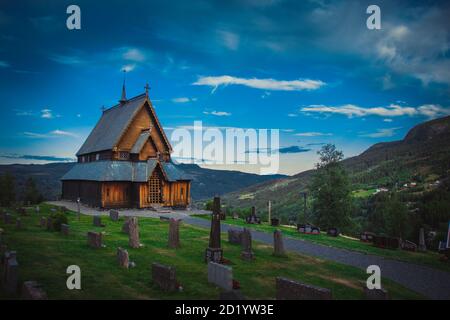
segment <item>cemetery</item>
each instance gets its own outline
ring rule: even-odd
[[[220,233],[221,214],[217,214],[210,230],[189,225],[183,221],[154,218],[135,217],[127,219],[120,215],[109,218],[109,211],[101,216],[101,222],[94,225],[92,216],[82,215],[78,218],[77,213],[67,210],[63,213],[68,220],[56,231],[54,218],[49,229],[46,217],[61,212],[60,208],[41,203],[39,212],[32,208],[25,208],[27,215],[20,215],[23,228],[17,229],[14,223],[5,224],[3,218],[0,222],[2,233],[1,253],[2,261],[0,268],[2,276],[0,299],[20,298],[27,299],[219,299],[286,299],[297,296],[339,299],[364,299],[366,294],[363,289],[367,274],[362,270],[333,262],[285,251],[283,243],[286,234],[282,226],[278,226],[279,231],[272,232],[274,241],[272,245],[260,243],[251,238],[251,227],[235,236],[238,242],[228,242],[227,233]],[[389,294],[389,299],[418,299],[422,296],[398,284],[383,278],[383,286]],[[69,265],[79,265],[81,272],[81,290],[68,290],[66,286],[67,275],[66,270]],[[20,214],[13,209],[8,211],[13,222]],[[214,257],[207,262],[208,252]]]

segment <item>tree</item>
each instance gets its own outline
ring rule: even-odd
[[[15,186],[14,177],[8,172],[0,178],[0,201],[2,206],[11,206],[13,202],[14,203],[16,199],[15,192]]]
[[[37,204],[43,201],[43,197],[41,193],[38,191],[34,181],[31,176],[26,180],[25,185],[25,193],[24,202],[27,204]]]
[[[309,188],[313,196],[312,207],[313,214],[316,224],[323,228],[337,227],[344,231],[351,229],[352,200],[350,184],[348,176],[340,161],[344,158],[342,151],[336,150],[335,146],[331,144],[327,144],[318,151],[320,158],[320,162],[315,165],[317,169],[313,177],[312,182]]]

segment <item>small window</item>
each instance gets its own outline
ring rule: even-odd
[[[95,157],[95,160],[98,161],[100,160],[100,155],[98,152]]]
[[[122,160],[127,160],[129,157],[129,153],[124,151],[120,151],[119,154],[119,159]]]

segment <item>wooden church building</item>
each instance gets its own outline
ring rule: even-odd
[[[62,177],[62,199],[75,201],[80,198],[80,202],[91,206],[105,208],[128,208],[133,207],[142,208],[164,206],[185,208],[190,202],[190,180],[171,160],[172,148],[158,119],[148,95],[148,84],[145,93],[130,99],[126,99],[125,86],[123,84],[121,101],[117,105],[103,111],[102,116],[76,155],[77,161],[73,168]]]

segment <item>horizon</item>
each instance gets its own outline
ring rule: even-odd
[[[450,5],[436,1],[426,6],[420,2],[394,3],[382,1],[382,29],[370,31],[366,26],[366,8],[369,2],[309,1],[302,3],[286,1],[200,2],[187,5],[180,1],[175,8],[163,3],[139,1],[124,9],[118,2],[104,6],[86,1],[77,1],[83,12],[81,30],[67,30],[66,25],[68,2],[50,3],[44,8],[25,0],[26,6],[5,2],[0,8],[0,35],[2,42],[0,53],[0,98],[4,104],[0,119],[1,134],[0,163],[49,163],[73,158],[100,117],[102,106],[114,106],[120,97],[125,69],[127,97],[143,93],[146,82],[150,84],[150,98],[169,139],[174,129],[190,127],[195,120],[202,120],[205,126],[223,131],[227,128],[271,128],[280,130],[280,167],[277,173],[291,175],[311,169],[318,160],[317,152],[323,144],[331,143],[344,152],[346,158],[358,155],[375,143],[400,140],[417,124],[450,114],[450,69],[448,29],[446,18],[450,12]],[[239,164],[213,165],[201,163],[200,167],[258,173],[258,166]],[[338,19],[344,11],[346,15],[345,21]],[[130,26],[125,32],[122,24]]]

